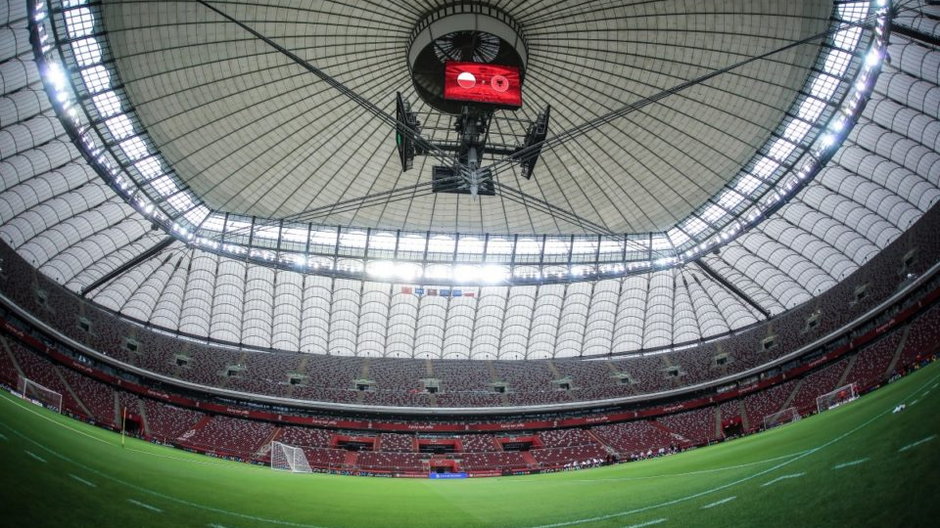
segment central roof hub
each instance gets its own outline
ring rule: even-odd
[[[520,25],[504,12],[493,7],[479,4],[458,4],[445,7],[422,18],[412,32],[409,42],[407,57],[409,70],[417,93],[429,106],[446,113],[457,114],[461,112],[462,103],[444,99],[445,62],[466,62],[487,63],[518,68],[521,80],[524,78],[528,55],[526,42]]]

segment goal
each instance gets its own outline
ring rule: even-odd
[[[270,450],[271,460],[271,468],[276,470],[289,471],[297,473],[308,473],[312,472],[302,448],[292,446],[282,443],[276,441],[272,441]]]
[[[20,375],[17,382],[17,391],[25,398],[39,403],[45,407],[61,412],[62,408],[62,394],[25,377]]]
[[[764,428],[768,429],[788,423],[800,420],[801,416],[795,407],[788,407],[786,408],[764,417]]]
[[[817,397],[817,411],[820,412],[836,407],[848,402],[855,400],[858,396],[855,383],[852,383],[838,388],[832,391]]]

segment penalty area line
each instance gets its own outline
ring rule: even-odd
[[[736,499],[736,496],[732,496],[724,499],[719,500],[703,506],[702,505],[701,509],[708,509],[727,503]]]
[[[799,478],[805,475],[805,472],[801,472],[799,473],[784,475],[778,477],[761,485],[761,487],[765,487],[773,484],[777,482],[789,479]]]
[[[93,483],[89,481],[74,474],[69,473],[69,475],[72,479],[85,485],[93,488],[98,487]]]
[[[5,441],[9,440],[8,439],[6,436],[1,433],[0,434],[0,440]]]
[[[836,470],[861,464],[866,462],[871,459],[867,457],[865,458],[859,459],[851,461],[838,464],[832,467]]]
[[[666,521],[666,518],[662,518],[653,520],[637,524],[629,525],[623,528],[641,528],[654,525],[659,524]]]
[[[38,461],[42,463],[47,463],[47,460],[32,452],[28,450],[24,450],[25,453],[29,456]]]
[[[162,513],[163,510],[154,506],[138,501],[134,499],[127,499],[127,502],[148,510],[158,513]]]
[[[898,452],[903,452],[920,445],[934,440],[938,436],[935,434],[930,436],[914,442],[910,444],[904,446],[899,449]]]

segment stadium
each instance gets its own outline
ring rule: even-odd
[[[0,0],[0,386],[3,523],[10,526],[389,527],[929,526],[938,518],[940,341],[940,4],[931,0],[512,1]]]

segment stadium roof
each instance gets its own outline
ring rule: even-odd
[[[429,180],[429,162],[403,174],[396,158],[393,129],[238,26],[196,2],[134,2],[95,4],[69,0],[33,14],[42,67],[36,67],[26,28],[3,36],[5,105],[1,237],[46,274],[110,309],[161,328],[253,346],[352,354],[452,357],[553,357],[667,346],[732,331],[795,306],[838,283],[902,233],[938,199],[935,100],[916,96],[926,74],[901,65],[901,57],[929,54],[897,37],[888,49],[896,64],[881,74],[886,11],[880,2],[733,2],[714,13],[710,4],[671,1],[603,4],[602,8],[545,2],[499,4],[523,30],[529,54],[523,107],[511,117],[528,120],[551,103],[553,135],[671,88],[769,52],[780,51],[689,87],[545,151],[531,180],[521,179],[513,166],[498,175],[500,182],[525,193],[478,197],[417,193],[405,200],[337,209],[344,200]],[[426,128],[450,126],[449,116],[431,115],[412,91],[404,56],[411,32],[431,6],[234,2],[213,5],[297,53],[390,113],[396,91],[404,92],[424,115]],[[923,22],[918,10],[904,7],[894,20]]]

